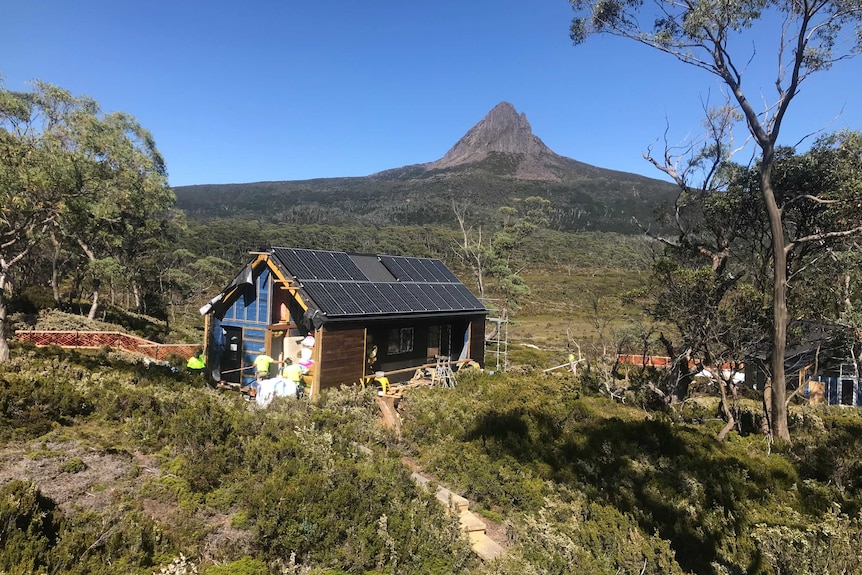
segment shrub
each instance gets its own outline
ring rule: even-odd
[[[272,471],[246,486],[244,506],[265,556],[272,559],[294,555],[305,563],[330,566],[349,572],[362,572],[374,569],[394,573],[456,573],[470,555],[453,519],[444,517],[442,508],[430,494],[420,494],[399,459],[376,456],[358,456],[354,447],[328,432],[307,427],[296,430],[296,455],[279,463]]]
[[[82,459],[78,457],[74,457],[63,463],[58,468],[60,472],[74,474],[86,470],[87,466]]]
[[[858,552],[858,543],[862,535],[862,518],[858,517],[851,518],[834,510],[824,514],[815,521],[791,514],[789,522],[771,525],[758,523],[753,531],[753,536],[764,559],[766,572],[778,575],[835,575],[862,572],[862,559]]]
[[[510,535],[519,546],[521,556],[535,573],[567,573],[575,564],[579,573],[612,574],[648,574],[661,575],[683,573],[668,542],[655,535],[645,535],[631,516],[624,515],[612,507],[586,501],[582,495],[565,489],[546,499],[544,506],[537,513],[520,516],[510,523]]]
[[[68,425],[77,417],[91,414],[93,406],[88,397],[79,389],[69,370],[68,364],[55,358],[47,368],[40,367],[30,358],[8,362],[0,366],[0,440],[7,440],[14,437],[39,436],[51,430],[55,424]]]
[[[63,525],[63,516],[54,502],[45,496],[31,483],[18,480],[14,480],[0,486],[0,564],[0,572],[14,574],[34,573],[48,570],[51,558],[50,554],[60,535]]]
[[[203,570],[203,575],[268,575],[271,573],[263,561],[246,556],[240,559],[224,565],[213,565],[209,566]]]

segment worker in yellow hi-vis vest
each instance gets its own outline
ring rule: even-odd
[[[270,367],[274,364],[281,364],[284,362],[276,360],[265,353],[261,353],[254,359],[253,364],[256,374],[256,381],[252,383],[253,394],[256,395],[257,393],[260,381],[266,379],[270,379]]]
[[[293,363],[291,359],[284,359],[284,365],[282,372],[283,377],[290,382],[295,385],[296,391],[296,397],[299,398],[304,395],[304,386],[302,380],[302,367],[297,363]]]
[[[192,373],[198,375],[202,375],[204,372],[206,366],[205,361],[202,356],[202,351],[199,347],[192,356],[188,359],[186,368]]]

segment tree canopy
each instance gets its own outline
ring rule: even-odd
[[[0,237],[4,238],[0,246],[0,360],[9,358],[6,337],[7,313],[5,291],[28,256],[48,245],[53,268],[51,279],[56,297],[65,274],[73,274],[75,284],[89,281],[92,291],[90,316],[94,316],[99,300],[99,287],[103,281],[121,278],[136,289],[145,275],[145,254],[154,254],[154,248],[170,238],[170,231],[178,220],[173,208],[174,196],[168,185],[166,166],[151,134],[131,116],[122,112],[104,113],[92,98],[74,95],[61,88],[37,80],[31,92],[13,92],[0,88]]]

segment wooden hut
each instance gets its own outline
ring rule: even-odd
[[[276,359],[286,358],[311,364],[306,380],[313,398],[325,388],[360,382],[379,371],[385,371],[393,382],[411,377],[410,369],[445,357],[454,360],[472,360],[483,367],[486,308],[439,259],[361,254],[319,250],[277,247],[251,254],[255,256],[226,288],[200,310],[205,317],[207,367],[215,381],[247,386],[255,375],[249,368],[258,355],[265,353]]]
[[[789,338],[785,354],[785,376],[788,389],[797,388],[798,393],[809,399],[811,405],[827,404],[862,406],[862,390],[859,386],[856,362],[849,358],[855,357],[853,347],[859,344],[854,331],[846,326],[803,320],[793,320],[788,327]],[[745,384],[759,390],[764,389],[770,370],[769,347],[765,344],[745,358]]]

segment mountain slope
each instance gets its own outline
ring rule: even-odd
[[[512,203],[514,199],[536,195],[550,200],[552,208],[552,227],[566,231],[597,230],[627,232],[636,231],[631,219],[651,220],[655,204],[671,201],[677,189],[670,183],[634,174],[604,169],[556,154],[533,133],[525,114],[519,114],[509,102],[501,102],[473,127],[440,159],[432,162],[395,168],[364,177],[176,187],[178,205],[191,218],[247,216],[285,223],[319,223],[377,225],[454,225],[453,203],[469,205],[476,220],[493,219],[498,208]]]

